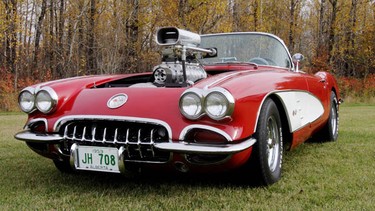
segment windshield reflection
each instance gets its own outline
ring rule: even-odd
[[[229,33],[227,34],[223,34],[205,35],[201,36],[201,47],[205,48],[216,47],[218,52],[218,56],[214,58],[208,58],[202,59],[202,63],[206,65],[208,64],[229,63],[254,63],[260,65],[276,66],[286,68],[291,68],[291,61],[289,53],[283,44],[277,39],[269,34],[257,33]]]

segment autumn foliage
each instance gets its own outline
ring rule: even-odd
[[[260,31],[272,33],[282,38],[292,53],[301,52],[306,58],[303,71],[311,73],[323,70],[332,72],[337,76],[344,95],[366,98],[374,96],[375,52],[375,1],[365,0],[235,0],[110,0],[106,1],[92,0],[1,0],[0,8],[0,110],[16,110],[17,92],[25,86],[41,81],[90,74],[111,74],[150,71],[159,61],[158,48],[154,41],[154,33],[160,26],[174,26],[202,34],[207,33],[242,31]],[[365,89],[359,89],[359,84],[365,84]]]
[[[341,94],[342,94],[343,98],[350,102],[356,101],[370,103],[374,103],[375,101],[375,75],[371,73],[367,78],[357,79],[359,78],[349,77],[340,77],[338,80],[339,85]]]

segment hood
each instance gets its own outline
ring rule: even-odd
[[[116,87],[117,86],[107,87],[107,84],[115,85],[121,82],[137,79],[144,76],[148,77],[150,73],[141,74],[106,76],[89,76],[72,78],[48,82],[36,85],[34,88],[42,88],[47,86],[52,88],[56,93],[58,97],[58,103],[55,112],[50,114],[43,114],[39,112],[34,112],[29,115],[30,119],[45,118],[48,120],[48,127],[51,132],[56,121],[63,117],[70,116],[82,116],[86,115],[95,116],[123,116],[147,119],[157,119],[165,122],[182,121],[181,127],[183,127],[185,120],[180,113],[179,108],[179,99],[183,91],[185,91],[187,87],[178,88],[150,87],[140,86],[128,87],[124,86]],[[111,108],[107,105],[111,98],[120,94],[127,95],[127,100],[125,104],[117,108]],[[140,84],[145,83],[142,80]]]

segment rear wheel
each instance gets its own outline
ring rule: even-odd
[[[278,181],[281,177],[281,172],[283,153],[283,148],[282,131],[280,115],[276,105],[272,99],[266,99],[262,107],[259,118],[256,132],[254,136],[257,140],[256,144],[254,145],[253,152],[250,162],[255,174],[261,185],[269,185],[274,183]]]

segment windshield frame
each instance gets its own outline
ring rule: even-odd
[[[204,34],[200,36],[203,37],[211,37],[218,36],[237,35],[253,35],[266,36],[271,38],[274,39],[279,42],[284,49],[287,54],[289,61],[290,65],[289,69],[288,67],[277,66],[269,65],[263,65],[266,66],[280,68],[287,69],[290,71],[294,71],[295,69],[295,67],[291,56],[289,50],[282,39],[277,36],[273,34],[262,32],[229,32],[227,33],[220,33]],[[209,47],[216,47],[214,46],[206,46]],[[214,64],[207,64],[210,65],[216,65]],[[226,64],[228,63],[224,63],[222,64]]]

